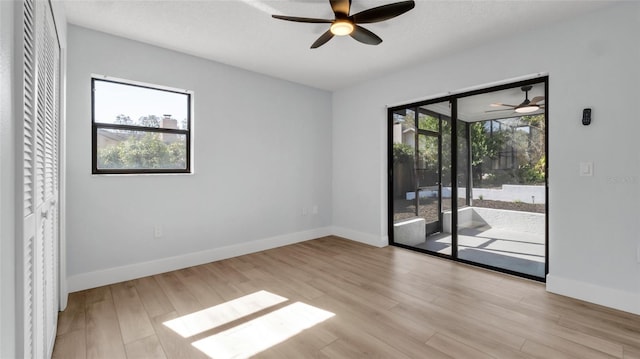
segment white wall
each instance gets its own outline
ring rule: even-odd
[[[74,26],[68,26],[67,129],[67,269],[70,291],[113,282],[326,235],[331,221],[331,93],[291,83],[175,52]],[[91,175],[91,116],[90,77],[94,73],[194,91],[195,175],[99,176]],[[155,225],[162,225],[164,237],[153,239]],[[312,214],[311,207],[318,205],[319,214]]]
[[[640,3],[625,2],[566,21],[474,48],[418,67],[402,70],[393,75],[364,83],[333,93],[333,225],[347,232],[357,233],[379,243],[387,240],[386,159],[386,105],[395,105],[447,92],[539,72],[549,72],[549,177],[550,183],[549,216],[550,221],[548,290],[640,314],[640,264],[636,259],[640,238],[637,222],[640,217],[640,150],[638,140],[640,121],[633,105],[638,102],[640,77],[640,48],[637,37],[640,32]],[[578,177],[580,161],[594,161],[594,177]],[[581,125],[581,110],[586,107],[593,108],[593,122],[588,128]]]
[[[0,215],[0,358],[13,358],[16,354],[15,331],[16,333],[15,300],[16,285],[15,280],[16,271],[15,264],[15,169],[14,165],[15,161],[14,139],[15,135],[14,106],[15,97],[13,96],[15,83],[14,70],[14,14],[15,4],[11,1],[0,1]]]

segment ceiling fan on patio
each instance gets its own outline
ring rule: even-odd
[[[349,35],[356,40],[362,43],[372,45],[377,45],[381,43],[382,39],[370,31],[358,25],[384,21],[398,16],[414,8],[415,4],[414,0],[408,1],[403,1],[376,7],[350,15],[351,0],[329,0],[330,4],[335,16],[334,20],[278,15],[272,15],[273,18],[289,21],[307,23],[324,23],[331,24],[329,29],[324,33],[311,45],[311,49],[317,48],[323,45],[335,36],[342,36]]]
[[[526,86],[522,86],[521,89],[525,94],[525,98],[523,102],[518,105],[512,105],[500,103],[493,103],[489,106],[496,107],[511,107],[508,109],[490,110],[484,112],[508,111],[512,110],[518,113],[529,113],[537,111],[544,108],[544,104],[538,104],[539,102],[544,101],[545,97],[543,96],[537,96],[530,100],[529,100],[528,96],[528,92],[532,89],[532,85],[528,85]]]

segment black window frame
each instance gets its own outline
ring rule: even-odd
[[[172,89],[162,86],[147,84],[142,84],[131,81],[95,76],[91,78],[91,110],[92,132],[92,174],[96,175],[105,174],[188,174],[192,173],[191,154],[191,139],[193,95],[191,91]],[[129,86],[142,88],[179,94],[187,96],[187,116],[186,129],[175,129],[151,127],[133,125],[104,123],[96,122],[95,115],[95,105],[96,97],[95,85],[96,81],[114,83]],[[98,168],[98,131],[101,129],[109,129],[135,131],[184,135],[186,139],[185,144],[185,168],[175,169],[163,169],[145,168],[127,169],[123,168],[117,169],[102,169]]]

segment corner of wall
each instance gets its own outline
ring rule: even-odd
[[[15,61],[16,51],[15,36],[19,36],[15,30],[18,24],[14,22],[15,15],[18,11],[17,2],[7,1],[0,1],[0,214],[0,358],[9,358],[18,356],[19,352],[17,337],[16,290],[16,283],[15,246],[16,242],[15,227],[15,178],[19,176],[15,170],[15,112],[15,93],[14,89],[17,85],[15,79]]]
[[[341,227],[333,226],[331,228],[331,234],[337,236],[344,238],[380,248],[384,247],[388,245],[388,236],[378,236],[349,229]]]

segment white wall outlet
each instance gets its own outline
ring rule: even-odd
[[[154,228],[154,238],[161,238],[163,235],[163,229],[161,225],[156,225]]]
[[[580,168],[579,172],[580,176],[585,176],[589,177],[593,176],[593,162],[580,162]]]

